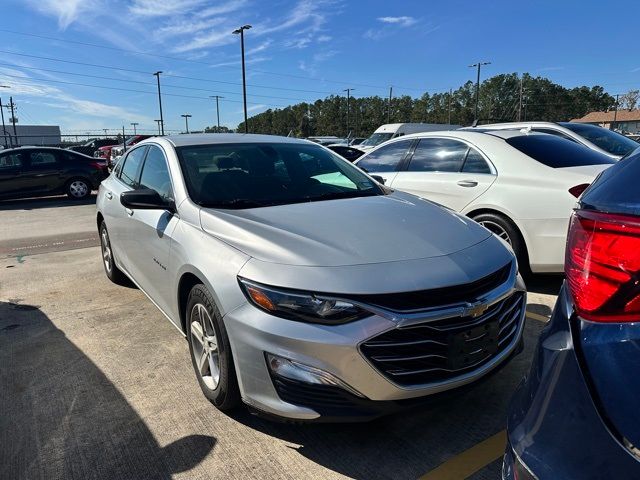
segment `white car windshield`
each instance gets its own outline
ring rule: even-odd
[[[374,133],[368,138],[362,142],[361,146],[376,146],[392,138],[394,133]]]

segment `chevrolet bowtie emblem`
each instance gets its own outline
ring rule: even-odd
[[[464,311],[464,316],[470,316],[474,318],[478,317],[485,313],[489,307],[487,304],[481,303],[477,303],[475,304],[468,304]]]

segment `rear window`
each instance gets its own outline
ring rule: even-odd
[[[603,154],[573,142],[555,136],[539,134],[541,135],[525,135],[507,138],[506,142],[526,155],[543,164],[552,168],[559,168],[605,164],[614,164],[616,161]]]

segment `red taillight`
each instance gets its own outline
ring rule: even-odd
[[[568,235],[565,268],[568,283],[578,314],[586,320],[604,322],[619,322],[640,321],[640,218],[636,217],[584,211],[576,211],[572,217]]]
[[[582,184],[580,184],[573,187],[569,189],[569,193],[571,193],[574,197],[579,198],[582,193],[588,188],[590,184],[586,183]]]

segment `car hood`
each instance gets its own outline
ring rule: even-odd
[[[239,210],[201,209],[200,219],[203,230],[260,261],[282,264],[308,266],[342,266],[401,261],[446,256],[486,240],[491,234],[471,220],[417,197],[402,192],[394,192],[387,195],[324,201]]]

